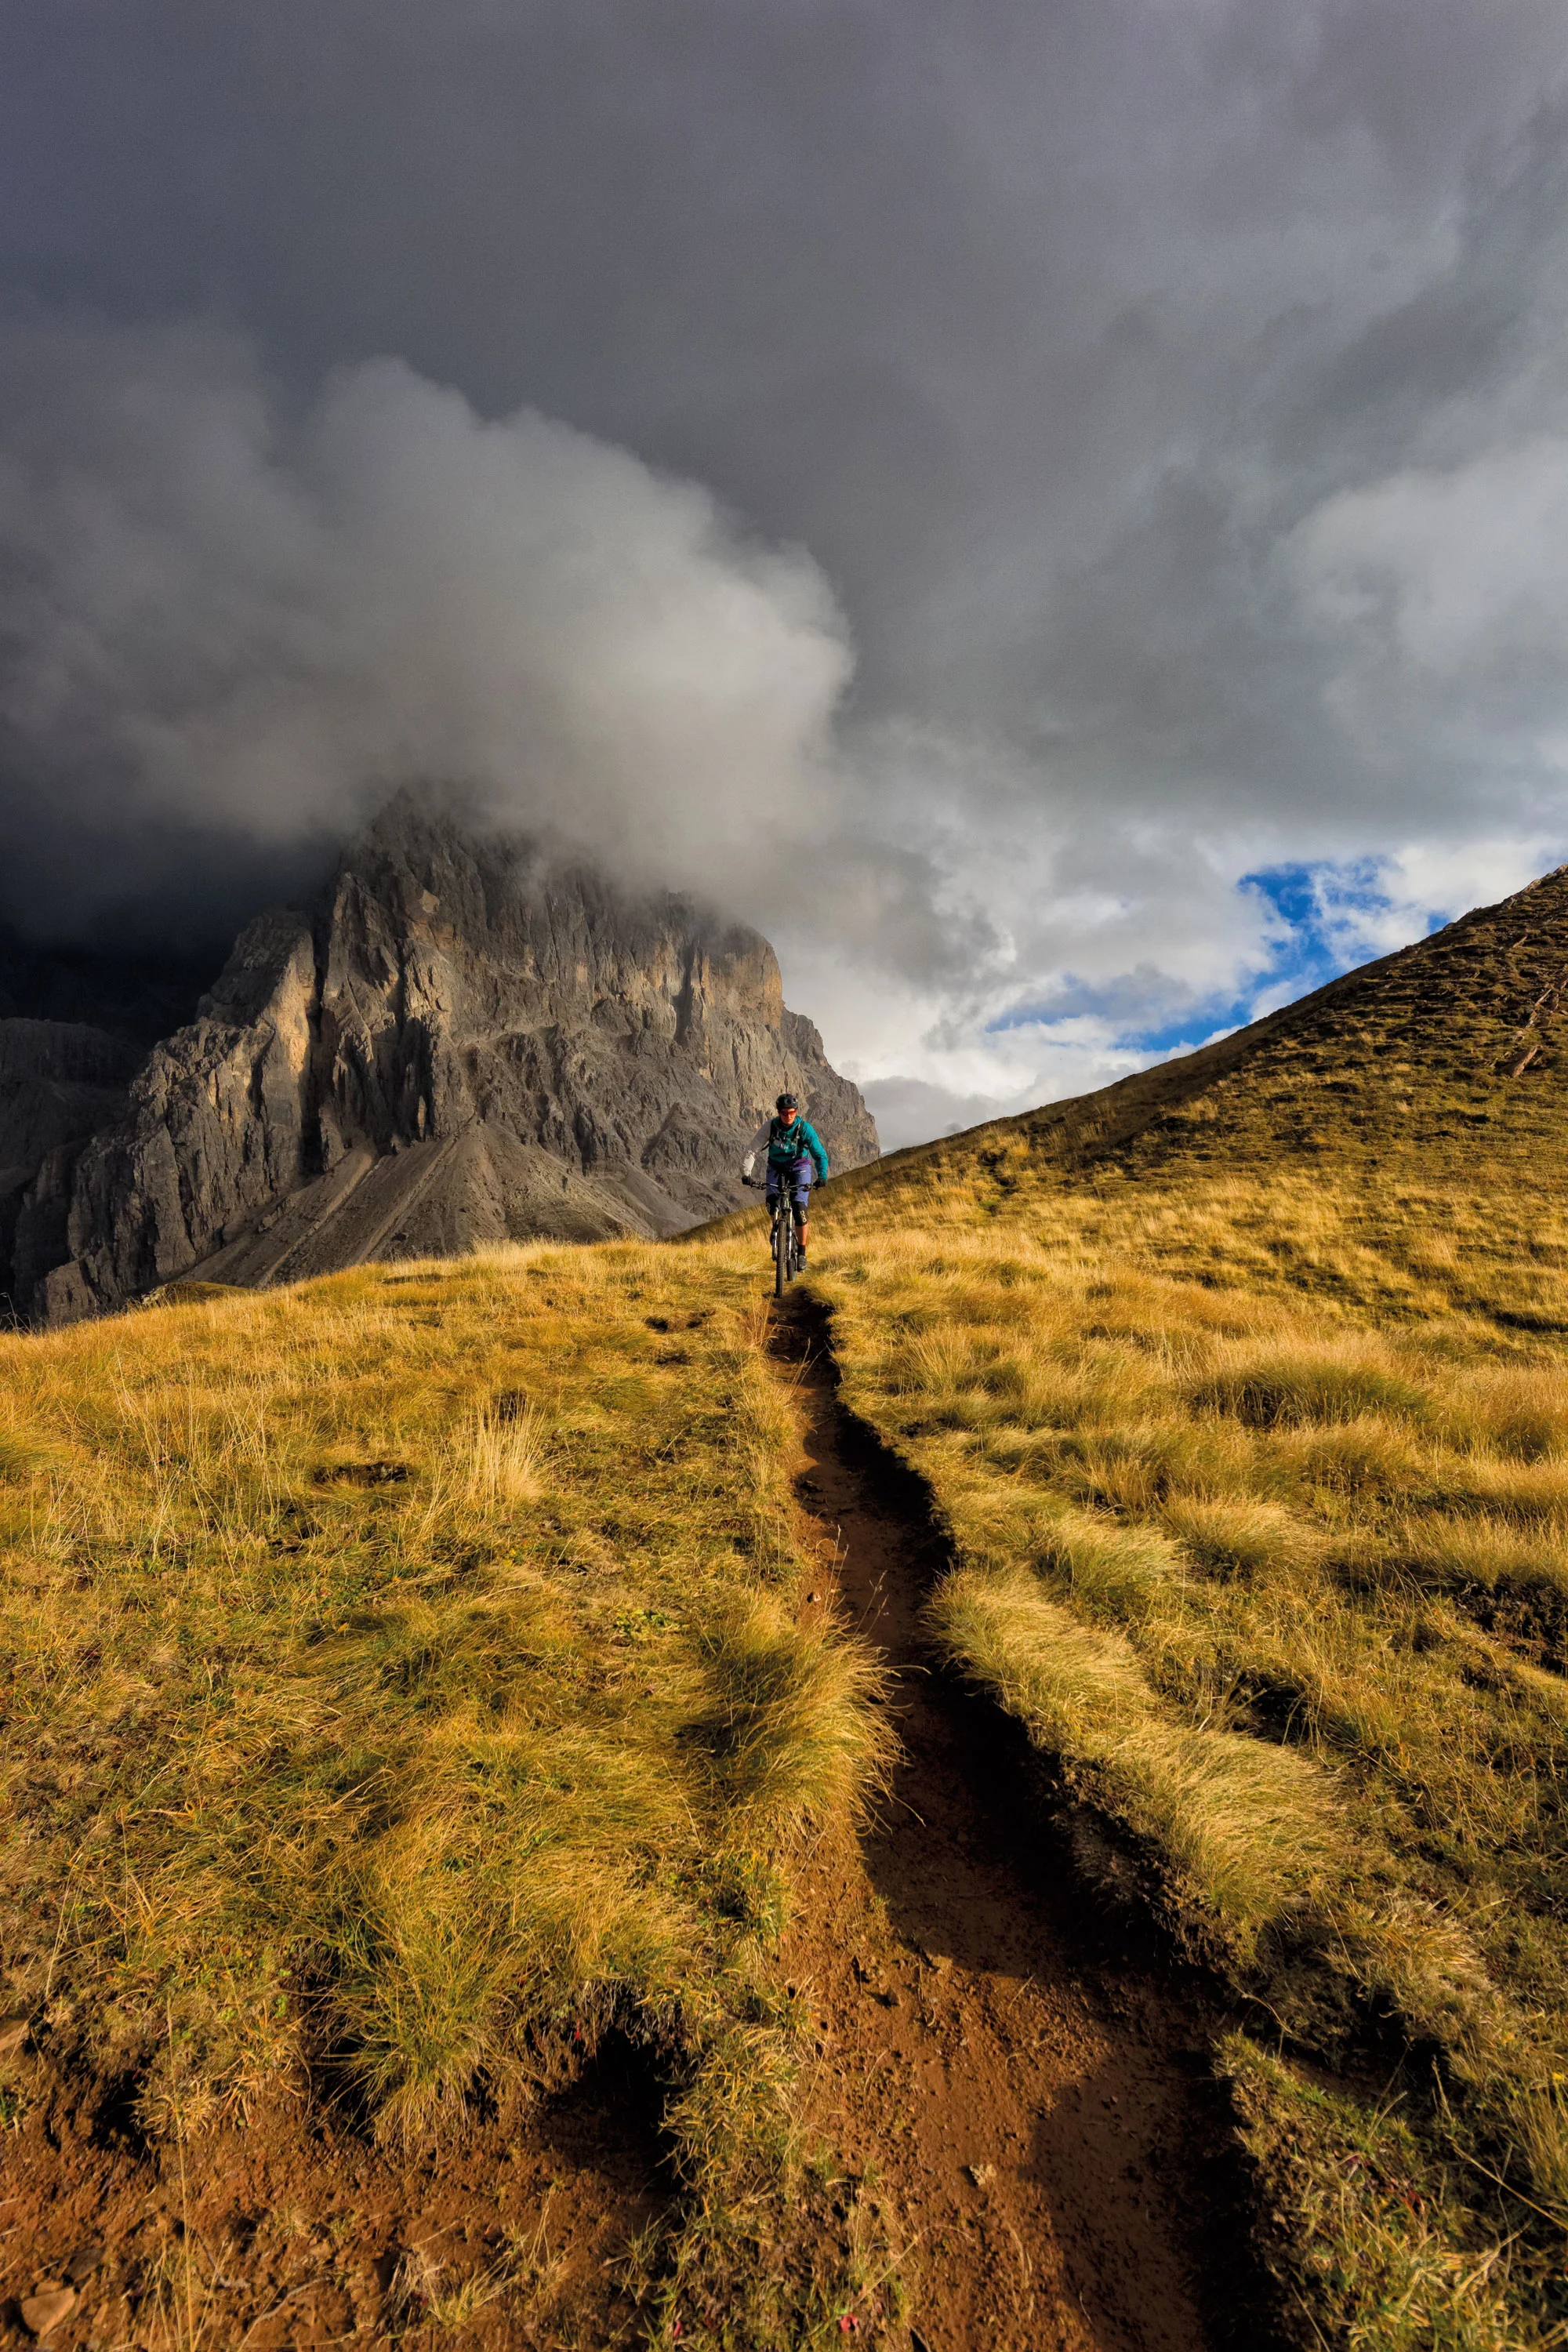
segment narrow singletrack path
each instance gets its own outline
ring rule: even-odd
[[[890,1790],[858,1848],[820,1853],[806,1875],[788,1961],[818,2028],[817,2125],[848,2166],[847,2199],[870,2204],[912,2290],[915,2352],[1194,2352],[1237,2336],[1216,2314],[1215,2273],[1226,2258],[1211,2214],[1237,2195],[1207,2055],[1215,2018],[1149,1956],[1131,1958],[1073,1880],[1064,1849],[1026,1794],[1026,1759],[1005,1721],[933,1665],[921,1630],[920,1607],[942,1558],[916,1484],[840,1406],[818,1317],[806,1295],[791,1300],[773,1322],[773,1351],[798,1365],[805,1463],[796,1491],[820,1532],[824,1570],[815,1605],[836,1608],[883,1661],[902,1753]]]

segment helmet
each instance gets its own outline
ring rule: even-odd
[[[776,1097],[775,1108],[779,1112],[798,1108],[796,1098],[792,1093],[784,1092]]]

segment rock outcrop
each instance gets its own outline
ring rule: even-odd
[[[64,1155],[124,1115],[128,1106],[128,1083],[146,1050],[136,1041],[86,1023],[21,1017],[0,1018],[0,1265],[10,1262],[29,1185],[51,1155]]]
[[[13,1298],[24,1318],[54,1323],[107,1308],[183,1275],[258,1285],[380,1257],[456,1251],[505,1237],[671,1234],[742,1203],[738,1153],[759,1112],[785,1084],[796,1091],[843,1167],[876,1157],[877,1133],[857,1089],[829,1067],[815,1027],[784,1007],[777,962],[765,940],[675,895],[637,899],[587,869],[555,866],[525,843],[470,838],[400,800],[343,856],[328,904],[310,912],[271,912],[247,926],[194,1023],[156,1045],[133,1076],[105,1062],[98,1117],[58,1135],[35,1113],[40,1161],[19,1199],[10,1245]]]

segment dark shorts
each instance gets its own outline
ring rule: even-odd
[[[809,1155],[804,1155],[784,1168],[769,1162],[766,1174],[766,1201],[770,1210],[775,1206],[782,1190],[786,1184],[796,1210],[804,1214],[807,1207],[814,1166]]]

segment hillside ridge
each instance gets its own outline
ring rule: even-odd
[[[858,1187],[952,1155],[1017,1146],[1068,1172],[1176,1175],[1223,1160],[1349,1153],[1373,1161],[1479,1139],[1513,1154],[1557,1143],[1568,1065],[1568,1028],[1561,1002],[1568,981],[1568,866],[1560,866],[1500,901],[1472,909],[1424,939],[1359,966],[1239,1030],[1084,1095],[1057,1101],[888,1156],[855,1179]]]

